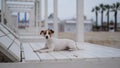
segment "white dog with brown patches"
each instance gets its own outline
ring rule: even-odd
[[[40,52],[41,53],[54,51],[67,50],[78,50],[78,49],[75,42],[73,40],[65,39],[58,39],[53,37],[54,31],[49,29],[47,30],[42,30],[40,33],[40,35],[44,36],[46,39],[46,43],[44,48],[36,50],[33,51],[36,52]]]

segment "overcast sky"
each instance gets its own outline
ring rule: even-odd
[[[61,19],[67,19],[72,18],[76,16],[76,0],[58,0],[58,17]],[[92,19],[95,20],[95,13],[93,13],[91,12],[92,8],[96,6],[97,5],[102,4],[100,3],[107,4],[112,4],[118,2],[120,2],[120,0],[84,0],[84,14],[88,19]],[[48,10],[48,14],[53,13],[53,0],[48,0],[48,7],[49,5]],[[44,0],[42,0],[42,20],[44,17]],[[113,13],[111,13],[110,17],[111,18],[109,19],[114,21]],[[118,18],[120,18],[120,12],[118,12]],[[106,21],[106,17],[104,14],[104,21]],[[99,24],[100,22],[100,13],[99,15]],[[120,19],[118,19],[118,22],[120,22]],[[1,9],[1,5],[0,7]]]

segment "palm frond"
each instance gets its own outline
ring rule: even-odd
[[[106,9],[110,9],[112,7],[108,4],[104,6]]]
[[[116,4],[116,8],[119,8],[120,7],[120,3],[118,1]]]
[[[96,11],[99,11],[100,9],[97,5],[95,8]]]
[[[102,4],[100,4],[100,8],[103,8],[105,6]]]
[[[114,2],[113,5],[111,6],[112,10],[114,8],[116,8],[116,4]]]

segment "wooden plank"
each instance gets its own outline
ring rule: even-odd
[[[59,52],[53,52],[56,53],[61,53],[59,54],[67,57],[66,61],[67,59],[71,60],[69,59],[75,60],[89,58],[96,58],[96,56],[89,54],[87,53],[89,52],[82,49],[81,50],[73,51],[59,51],[61,52],[57,51]],[[60,58],[57,59],[63,59],[61,57],[57,56],[58,57]],[[55,54],[54,56],[56,56]]]
[[[61,55],[61,53],[58,53],[61,51],[55,51],[48,53],[53,56],[53,58],[54,56],[56,60],[59,61],[71,61],[70,58],[69,58],[66,56],[65,55]]]
[[[15,38],[14,41],[15,42],[19,45],[20,45],[20,41],[19,40]]]
[[[83,47],[84,46],[84,50],[86,50],[87,51],[87,54],[89,54],[95,56],[96,58],[104,58],[104,57],[119,57],[120,56],[120,53],[118,53],[120,51],[117,49],[117,51],[115,51],[116,49],[113,49],[114,48],[104,47],[104,46],[95,45],[95,44],[84,43]],[[80,45],[80,44],[79,45]],[[117,52],[117,53],[116,53]]]
[[[6,35],[4,33],[0,31],[0,37],[1,37]]]
[[[97,46],[93,44],[86,44],[86,42],[84,46],[88,47],[87,48],[87,52],[88,50],[89,54],[91,54],[95,56],[97,58],[109,57],[114,56],[112,54],[107,51],[106,52],[104,47],[102,47],[102,48]],[[107,48],[107,50],[108,50],[108,49]]]
[[[7,34],[7,35],[10,39],[14,40],[16,38],[11,34]]]
[[[104,46],[100,45],[102,46],[99,45],[87,43],[88,44],[93,48],[101,52],[106,53],[108,53],[105,55],[110,54],[112,54],[113,57],[113,53],[115,57],[115,55],[118,56],[116,55],[120,56],[120,49],[109,47]]]
[[[9,49],[9,52],[20,61],[21,58],[20,53],[20,46],[14,42]]]
[[[88,58],[89,59],[89,58],[106,58],[107,57],[107,58],[111,58],[111,57],[119,57],[120,56],[120,53],[118,53],[118,52],[120,52],[119,50],[116,51],[116,49],[114,50],[113,49],[112,50],[107,47],[104,48],[104,46],[97,46],[93,44],[86,44],[86,43],[78,43],[78,45],[82,50],[79,51],[74,51],[72,53],[80,59],[83,58],[83,59]],[[116,53],[117,52],[117,53]]]
[[[120,49],[109,47],[100,45],[87,43],[87,45],[91,45],[91,47],[96,48],[100,50],[102,50],[110,52],[114,52],[119,53],[120,51]]]
[[[70,52],[73,53],[75,57],[76,56],[79,60],[82,59],[87,59],[85,58],[89,59],[92,58],[96,58],[96,56],[92,54],[87,51],[83,50],[78,50],[80,51],[74,51]]]
[[[42,53],[36,52],[40,58],[40,60],[45,62],[48,61],[56,61],[55,57],[52,56],[48,53]],[[34,51],[35,50],[43,48],[45,43],[30,43]]]
[[[90,50],[91,48],[91,46],[89,45],[85,45],[85,43],[76,43],[78,48],[81,50]]]
[[[48,53],[38,53],[39,57],[40,57],[41,61],[45,62],[50,61],[56,61],[56,58],[52,56]]]
[[[10,46],[13,41],[14,40],[12,40],[6,36],[0,38],[0,42],[2,45],[0,46],[2,46],[6,49]]]
[[[77,57],[72,53],[69,51],[61,51],[59,52],[62,56],[63,55],[67,57],[69,58],[67,59],[74,61],[72,60],[77,60],[78,57]]]
[[[120,49],[109,47],[96,44],[86,43],[83,44],[86,46],[91,46],[89,47],[100,49],[104,49],[108,51],[108,50],[111,51],[109,50],[114,51],[120,51]]]
[[[23,47],[25,56],[25,62],[39,62],[40,60],[38,56],[37,57],[36,53],[33,52],[33,50],[28,43],[23,43]]]
[[[45,43],[29,43],[33,48],[35,50],[40,49],[44,47]]]

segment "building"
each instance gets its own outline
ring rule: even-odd
[[[58,18],[58,31],[61,32],[76,32],[76,28],[77,30],[76,25],[76,19],[75,18],[63,20],[63,21]],[[93,21],[91,20],[86,20],[86,17],[84,17],[84,30],[85,32],[89,32],[92,31]],[[48,28],[50,29],[54,29],[53,25],[54,21],[53,23],[54,15],[52,14],[50,14],[48,18]],[[42,22],[42,23],[44,27],[44,19]]]
[[[109,31],[113,31],[114,33],[114,22],[112,20],[109,24]],[[118,21],[117,26],[117,30],[120,31],[120,23]]]
[[[67,19],[69,20],[65,20],[64,23],[64,32],[76,32],[76,28],[77,30],[76,25],[76,19]],[[92,31],[93,21],[91,20],[84,20],[84,30],[85,32],[89,32]]]

